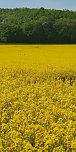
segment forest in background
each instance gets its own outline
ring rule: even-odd
[[[45,9],[42,7],[39,9],[20,8],[10,9],[0,9],[0,43],[16,43],[33,44],[76,44],[76,11],[62,10],[55,10]]]

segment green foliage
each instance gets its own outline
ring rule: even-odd
[[[76,12],[71,11],[67,10],[50,10],[42,8],[38,9],[19,8],[15,8],[17,9],[0,9],[0,42],[3,43],[41,43],[50,43],[48,44],[57,43],[76,43]]]

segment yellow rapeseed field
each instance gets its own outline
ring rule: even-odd
[[[76,65],[76,45],[1,45],[0,48],[0,66],[6,65],[7,66],[12,66],[10,65],[14,66],[18,67],[18,66],[23,68],[23,67],[27,66],[26,67],[30,66],[28,67],[34,67],[32,68],[37,69],[38,66],[39,68],[38,70],[42,68],[42,69],[47,68],[45,67],[52,65],[50,66],[56,67],[54,66],[60,67],[62,66],[69,67],[73,66],[73,69]]]
[[[1,118],[0,137],[0,151],[3,152],[76,152],[76,45],[0,45],[0,113]]]

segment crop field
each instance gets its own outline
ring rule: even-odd
[[[0,151],[3,152],[76,152],[76,45],[0,45],[0,113],[1,117],[0,142]]]
[[[76,45],[25,45],[27,46],[23,45],[1,45],[0,48],[0,66],[11,66],[22,67],[22,68],[26,66],[27,67],[31,67],[35,69],[37,69],[38,66],[39,68],[38,70],[42,68],[43,69],[47,67],[47,66],[60,67],[64,67],[65,65],[65,69],[67,67],[71,68],[72,65],[72,68],[76,67]]]

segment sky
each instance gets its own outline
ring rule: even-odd
[[[38,8],[42,7],[52,9],[67,9],[76,11],[76,0],[0,0],[0,8],[16,8],[23,7],[27,8],[25,7],[30,8]]]

